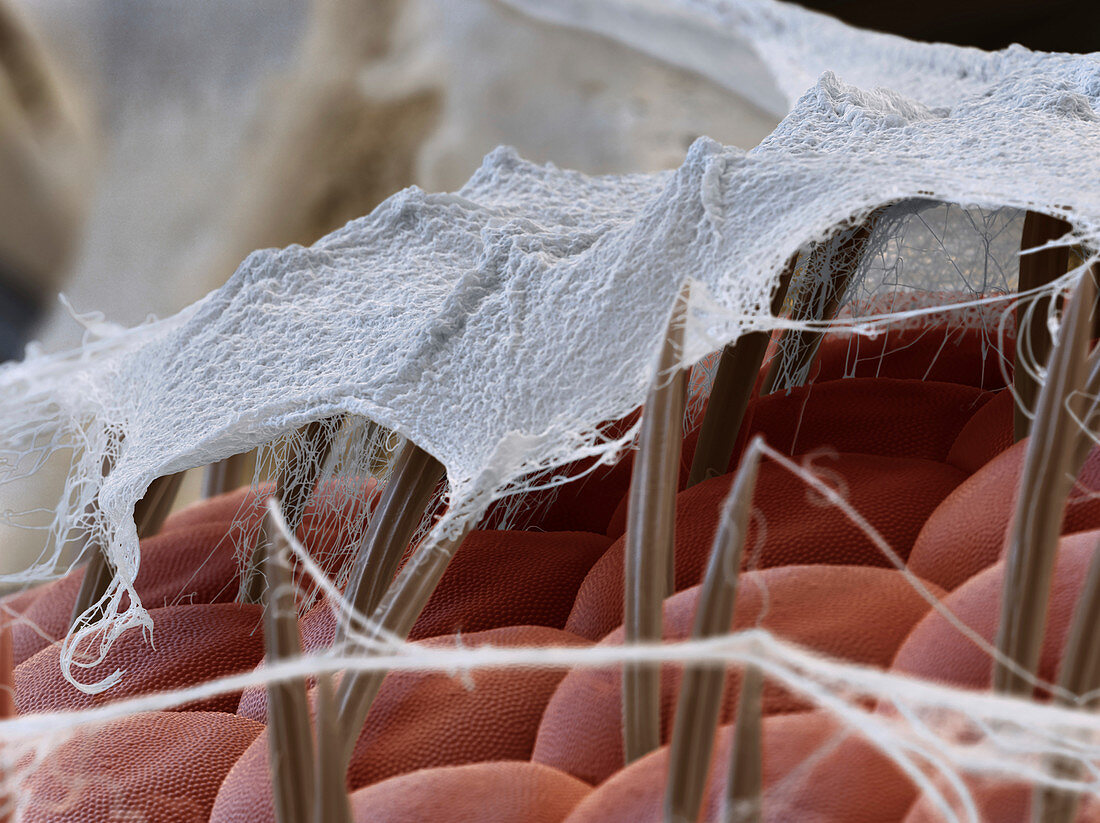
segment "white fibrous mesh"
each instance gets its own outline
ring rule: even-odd
[[[102,603],[105,617],[80,631],[108,628],[107,641],[139,626],[157,632],[133,587],[142,560],[132,510],[153,479],[263,446],[255,481],[274,478],[301,442],[286,437],[313,420],[343,421],[318,487],[385,479],[389,459],[406,437],[438,459],[446,469],[447,488],[421,526],[427,543],[442,543],[495,506],[493,526],[524,526],[523,495],[615,459],[632,443],[637,428],[607,429],[643,403],[678,294],[689,289],[683,367],[695,365],[687,427],[695,426],[719,349],[748,331],[823,327],[774,317],[768,309],[779,274],[800,254],[791,291],[810,294],[844,263],[855,269],[833,328],[853,338],[938,316],[965,328],[983,328],[992,347],[1010,330],[1022,215],[1029,209],[1066,219],[1082,266],[1093,263],[1100,238],[1100,128],[1100,59],[1011,49],[993,54],[859,31],[812,12],[765,0],[562,0],[553,3],[507,0],[520,11],[610,36],[708,76],[764,104],[790,110],[772,135],[748,153],[699,138],[675,172],[596,177],[527,162],[507,148],[495,149],[461,191],[445,195],[407,189],[312,246],[254,252],[225,286],[174,317],[107,334],[63,355],[36,356],[0,369],[0,427],[5,483],[32,473],[50,454],[71,449],[72,465],[40,563],[14,580],[46,579],[75,535],[103,548],[117,572]],[[369,658],[340,650],[197,688],[208,693],[298,670],[499,665],[601,665],[633,658],[755,660],[769,674],[854,723],[920,779],[931,765],[955,810],[967,819],[967,801],[955,774],[988,772],[1056,783],[1045,756],[1061,752],[1085,762],[1095,757],[1100,720],[1090,715],[924,684],[815,657],[758,632],[705,643],[634,649],[421,651]],[[87,722],[195,698],[195,691],[122,702],[86,715]],[[29,716],[4,725],[12,739],[71,727],[73,717]],[[100,691],[126,675],[86,683],[71,662],[76,633],[68,638],[62,667],[86,691]],[[865,696],[889,698],[897,714],[868,714]],[[367,508],[324,516],[365,521]],[[1085,742],[1058,742],[1050,731],[1056,728]],[[343,586],[348,570],[337,563],[333,584]],[[1081,271],[1080,266],[1049,288],[1060,289]]]

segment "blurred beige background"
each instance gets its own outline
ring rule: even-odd
[[[525,157],[591,172],[624,172],[676,167],[690,142],[701,135],[750,148],[772,129],[777,119],[691,72],[683,71],[600,37],[538,23],[491,0],[275,0],[208,0],[200,4],[161,0],[6,0],[27,18],[66,91],[85,111],[84,222],[75,228],[68,265],[53,278],[93,329],[102,321],[127,326],[176,312],[222,283],[249,252],[260,247],[312,242],[410,183],[433,191],[459,188],[489,150],[502,143],[514,145]],[[78,345],[86,329],[57,303],[36,333],[47,351]]]

